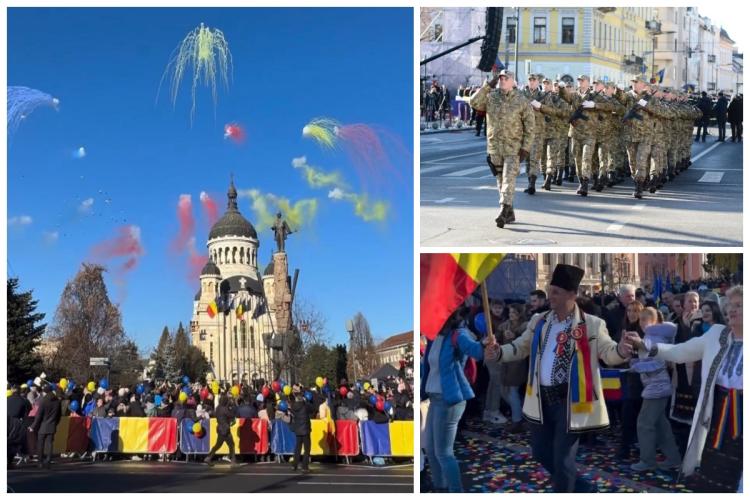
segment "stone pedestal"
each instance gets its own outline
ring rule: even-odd
[[[288,333],[291,329],[292,324],[291,309],[292,296],[288,281],[288,264],[286,252],[278,252],[273,255],[274,269],[274,305],[276,320],[276,332],[283,334]]]

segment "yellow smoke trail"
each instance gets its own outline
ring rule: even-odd
[[[208,28],[202,24],[187,35],[175,50],[174,55],[169,62],[162,77],[160,88],[167,74],[171,73],[170,90],[171,101],[175,107],[181,81],[187,72],[192,71],[191,93],[192,103],[190,117],[192,123],[196,109],[196,93],[197,85],[201,82],[210,87],[215,107],[217,102],[217,75],[227,89],[229,80],[228,75],[231,70],[232,58],[228,43],[221,30]]]
[[[355,215],[366,222],[380,222],[386,220],[390,210],[390,206],[386,201],[378,200],[371,202],[366,193],[359,194],[346,192],[338,188],[335,188],[329,192],[328,198],[336,200],[346,200],[353,204]]]
[[[336,148],[338,139],[337,132],[340,125],[337,121],[327,118],[315,118],[304,127],[302,132],[304,137],[312,138],[322,146],[328,149],[332,149]]]
[[[275,195],[272,193],[263,193],[256,189],[242,190],[238,193],[240,197],[246,197],[251,199],[251,207],[256,216],[256,225],[263,227],[269,227],[273,225],[277,212],[281,211],[291,228],[296,231],[303,227],[307,227],[311,225],[317,213],[318,205],[318,200],[313,198],[303,199],[297,201],[293,203],[287,198]]]
[[[346,185],[342,178],[340,173],[336,172],[332,172],[328,173],[317,169],[307,163],[307,160],[305,156],[292,159],[292,166],[296,169],[300,169],[303,171],[305,179],[310,187],[315,188],[330,186],[332,186],[344,188]]]

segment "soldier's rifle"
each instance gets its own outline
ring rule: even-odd
[[[574,112],[570,119],[569,118],[569,123],[574,126],[577,121],[580,120],[588,121],[589,117],[585,115],[584,110],[585,109],[582,104],[574,111]],[[587,91],[584,101],[593,99],[593,98],[601,93],[601,91],[595,91],[593,95],[589,97],[588,95],[589,91]]]
[[[643,120],[643,116],[639,114],[637,110],[639,105],[636,103],[626,114],[622,120],[623,124],[632,119],[635,119],[641,121]],[[658,90],[655,90],[643,97],[644,101],[649,102],[653,96]]]

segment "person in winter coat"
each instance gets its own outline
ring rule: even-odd
[[[219,405],[216,410],[215,414],[217,421],[217,441],[204,460],[206,464],[211,465],[214,456],[224,443],[228,444],[229,450],[230,460],[233,465],[237,464],[235,453],[235,444],[230,430],[235,418],[235,413],[234,409],[230,404],[229,398],[226,394],[222,394],[219,400]]]
[[[12,468],[13,462],[13,458],[21,451],[26,440],[26,428],[24,425],[24,419],[28,416],[31,406],[28,400],[19,394],[16,388],[7,401],[8,422],[7,433],[7,450],[8,466]]]
[[[719,97],[713,108],[713,111],[716,116],[719,136],[716,142],[724,142],[725,140],[726,127],[728,107],[728,101],[722,92],[720,92]]]
[[[703,91],[699,100],[696,106],[702,112],[702,116],[698,120],[695,140],[697,143],[700,139],[704,143],[707,133],[707,128],[712,110],[713,104],[705,91]],[[701,137],[701,128],[702,130],[702,140]]]
[[[302,472],[309,472],[309,460],[311,444],[310,433],[311,435],[311,420],[315,413],[315,408],[302,394],[299,386],[295,385],[293,389],[293,401],[291,405],[291,429],[294,433],[296,438],[293,469],[296,471],[300,465],[300,459],[302,460],[301,465]],[[304,457],[300,456],[304,445]]]
[[[43,389],[44,395],[33,423],[29,428],[32,432],[36,432],[38,437],[38,446],[39,468],[49,468],[51,464],[53,448],[53,441],[57,426],[61,418],[62,409],[60,401],[53,389],[48,385]]]
[[[732,142],[741,142],[742,140],[743,105],[743,96],[738,93],[732,100],[728,108],[728,120],[730,124],[732,137],[731,138]]]

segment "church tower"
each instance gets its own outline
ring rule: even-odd
[[[193,344],[200,348],[211,364],[214,378],[226,381],[244,381],[253,383],[253,379],[270,379],[272,370],[269,355],[269,350],[264,341],[273,334],[275,320],[269,312],[263,286],[269,286],[268,277],[262,278],[258,268],[257,260],[259,241],[255,228],[239,211],[237,203],[237,191],[231,178],[227,196],[227,209],[221,218],[214,224],[209,233],[207,243],[209,259],[200,274],[200,289],[195,299],[191,329]]]

